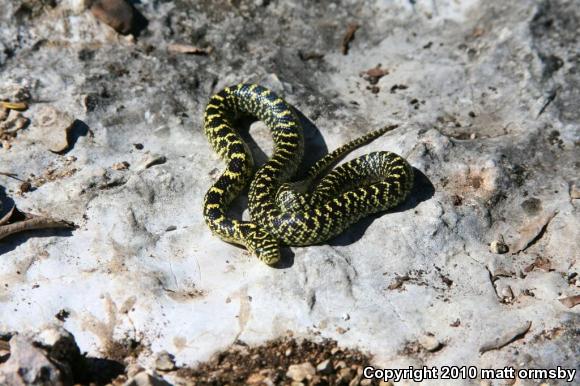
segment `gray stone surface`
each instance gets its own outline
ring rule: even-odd
[[[26,385],[50,385],[59,386],[72,384],[73,372],[69,362],[78,361],[79,351],[72,336],[61,328],[47,328],[36,334],[14,335],[10,341],[10,356],[7,361],[0,366],[0,384],[13,386]]]
[[[93,356],[108,356],[120,344],[138,340],[142,347],[140,362],[153,369],[155,352],[167,350],[180,366],[202,360],[238,339],[253,345],[289,332],[316,338],[327,337],[374,354],[377,365],[388,367],[470,365],[488,368],[519,367],[578,368],[579,307],[568,308],[558,300],[579,294],[579,201],[570,195],[578,187],[580,77],[578,73],[580,13],[576,1],[322,1],[141,1],[135,6],[149,21],[138,37],[121,35],[95,19],[83,1],[0,0],[0,97],[18,99],[17,92],[30,94],[29,125],[0,150],[1,170],[31,181],[34,191],[19,194],[20,181],[2,176],[4,209],[13,200],[21,210],[73,221],[80,227],[72,232],[38,232],[9,238],[0,247],[0,332],[34,330],[61,315],[62,324],[74,334],[81,349]],[[403,155],[418,171],[418,183],[410,200],[397,210],[362,222],[326,245],[287,249],[284,269],[269,269],[240,249],[213,238],[202,221],[201,206],[204,193],[222,166],[202,135],[202,114],[209,96],[221,88],[242,81],[260,82],[281,94],[305,115],[308,163],[349,140],[389,123],[401,126],[352,155],[385,148]],[[62,154],[53,153],[46,129],[35,117],[48,106],[77,120],[70,134],[70,148]],[[264,160],[272,145],[267,129],[258,123],[251,126],[258,160]],[[480,353],[481,348],[530,322],[531,326],[524,336],[497,350]],[[341,40],[351,21],[360,24],[346,56],[341,53]],[[380,65],[389,72],[373,86],[360,73]],[[172,44],[185,44],[209,51],[209,55],[189,55],[169,50]],[[490,245],[501,241],[510,248],[507,254],[492,253]]]

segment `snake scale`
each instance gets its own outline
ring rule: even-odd
[[[203,212],[205,220],[213,234],[226,241],[244,246],[266,264],[275,265],[280,259],[279,245],[303,246],[321,243],[339,234],[352,224],[364,217],[393,207],[405,200],[413,185],[413,170],[406,160],[395,154],[387,151],[372,152],[345,163],[322,175],[347,153],[381,135],[393,127],[388,127],[374,131],[350,142],[322,158],[311,167],[303,181],[291,181],[301,163],[304,152],[304,139],[300,122],[291,106],[269,89],[255,84],[239,84],[224,89],[211,97],[205,112],[205,134],[213,148],[226,163],[226,168],[206,193]],[[254,173],[253,158],[248,146],[235,128],[237,120],[246,116],[252,116],[264,122],[270,129],[274,142],[273,153],[267,162]],[[241,221],[228,216],[228,210],[232,201],[241,193],[249,182],[248,205],[252,221]]]

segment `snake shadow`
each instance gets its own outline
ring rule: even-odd
[[[57,154],[64,155],[71,151],[75,146],[80,137],[88,135],[89,131],[89,126],[84,122],[78,119],[75,119],[71,126],[70,130],[67,133],[67,141],[68,145],[67,148],[59,152],[54,152]]]
[[[343,246],[351,244],[361,239],[368,228],[375,220],[385,215],[392,213],[407,211],[414,208],[422,202],[430,199],[434,195],[435,191],[434,186],[424,173],[413,167],[414,175],[414,185],[407,199],[400,205],[390,210],[384,212],[380,212],[366,217],[354,224],[342,233],[329,241],[327,244],[333,246]]]

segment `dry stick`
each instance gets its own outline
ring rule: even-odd
[[[350,43],[354,38],[355,33],[360,26],[356,23],[351,23],[347,26],[347,30],[343,38],[341,46],[341,50],[343,54],[343,55],[347,55],[348,53]]]
[[[18,177],[19,176],[15,173],[3,172],[0,172],[0,176],[1,175],[16,179],[20,181],[22,181],[16,177]]]
[[[513,330],[507,332],[498,337],[493,340],[482,345],[479,350],[480,354],[493,350],[497,350],[503,347],[524,336],[528,332],[531,327],[532,323],[531,321],[527,321],[525,324]]]
[[[34,215],[17,211],[15,205],[0,221],[0,240],[9,236],[10,235],[30,230],[47,229],[61,229],[66,228],[70,229],[74,228],[74,225],[65,221]],[[16,213],[24,214],[24,219],[13,223],[8,223]]]
[[[26,110],[28,108],[28,104],[24,102],[14,102],[0,101],[0,106],[4,107],[4,108],[13,110],[22,111]]]

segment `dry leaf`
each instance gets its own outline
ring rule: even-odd
[[[496,350],[501,348],[524,336],[529,330],[533,322],[529,321],[522,326],[516,329],[507,332],[491,341],[486,343],[480,347],[479,352],[482,354],[488,351],[492,350]]]
[[[540,217],[535,218],[534,220],[522,228],[518,231],[519,235],[519,239],[515,241],[513,245],[510,249],[513,251],[512,254],[515,254],[526,249],[533,244],[546,228],[551,220],[554,218],[557,213],[558,212],[554,210]]]
[[[524,272],[528,273],[535,269],[535,268],[543,270],[547,272],[551,271],[551,262],[549,259],[541,257],[538,256],[534,262],[524,269]]]
[[[579,304],[580,304],[580,295],[574,295],[576,296],[565,297],[567,298],[558,299],[562,304],[568,308],[572,308]]]

